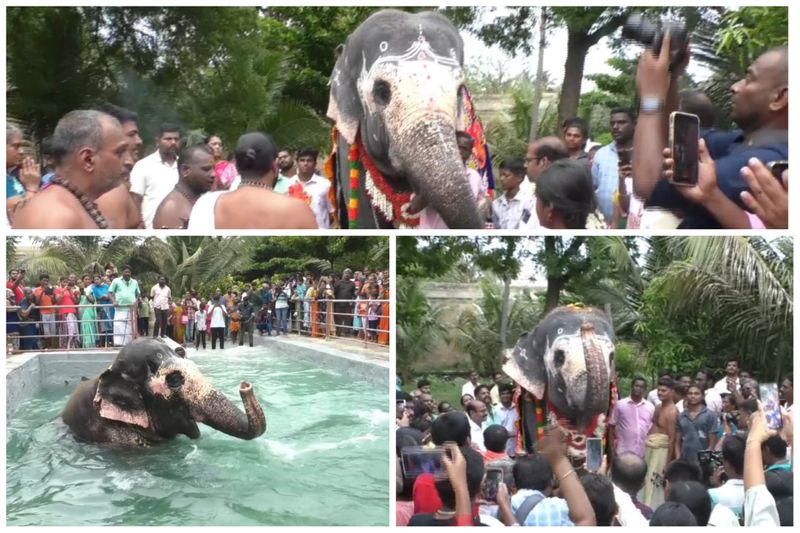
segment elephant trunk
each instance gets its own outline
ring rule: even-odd
[[[416,195],[421,196],[424,204],[436,211],[450,229],[478,229],[483,227],[475,196],[467,179],[466,170],[461,158],[456,141],[454,126],[444,119],[431,119],[429,115],[425,120],[417,121],[404,133],[410,137],[398,143],[398,150],[394,155],[402,162],[409,180]]]
[[[581,328],[581,336],[586,364],[587,380],[585,407],[586,412],[590,414],[598,414],[607,412],[609,402],[609,374],[600,344],[595,334],[594,325],[585,323]]]
[[[240,386],[240,394],[244,405],[245,413],[241,412],[235,405],[216,389],[212,389],[198,402],[193,406],[192,413],[196,420],[234,437],[248,440],[253,439],[263,434],[266,429],[266,420],[263,411],[254,394],[252,385],[243,381]]]

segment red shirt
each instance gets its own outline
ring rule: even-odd
[[[7,283],[7,288],[13,290],[15,298],[15,305],[19,305],[24,297],[23,290],[24,286],[24,282],[20,282],[16,288],[14,286],[14,281],[8,280]]]
[[[54,290],[54,295],[57,299],[58,296],[63,294],[63,297],[58,305],[68,307],[58,307],[58,313],[60,317],[68,314],[77,314],[77,308],[73,307],[76,305],[72,292],[69,288],[63,288],[59,287]]]

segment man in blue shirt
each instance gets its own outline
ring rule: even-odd
[[[745,215],[741,194],[749,189],[740,171],[752,157],[765,163],[788,159],[788,47],[780,47],[765,52],[748,67],[746,76],[731,87],[732,103],[731,116],[741,129],[739,135],[730,134],[726,143],[716,139],[710,156],[715,160],[716,184],[706,183],[711,190],[714,184],[725,196],[711,198],[710,194],[703,196],[718,201],[730,200],[722,209],[727,227],[751,228],[749,220]],[[641,105],[634,141],[634,149],[638,156],[634,161],[634,190],[637,195],[647,199],[647,206],[656,206],[669,209],[683,217],[680,227],[691,229],[724,227],[718,208],[712,216],[710,206],[692,202],[687,196],[699,201],[698,187],[677,188],[661,177],[664,150],[667,145],[666,131],[670,114],[677,106],[678,83],[688,61],[689,54],[687,48],[684,61],[670,69],[669,40],[668,35],[657,58],[649,49],[640,58],[637,79]],[[727,216],[731,210],[739,210],[738,216]]]
[[[613,215],[613,194],[619,187],[619,152],[624,151],[629,151],[633,149],[633,138],[636,125],[636,121],[631,109],[617,108],[611,111],[610,124],[613,142],[599,149],[594,157],[592,165],[592,173],[594,185],[599,205],[606,221],[611,222]]]

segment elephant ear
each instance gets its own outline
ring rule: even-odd
[[[100,375],[96,394],[93,401],[96,408],[102,418],[139,426],[143,428],[151,428],[152,424],[149,416],[146,411],[142,396],[135,387],[110,369]]]
[[[335,53],[337,59],[330,80],[330,92],[329,105],[326,113],[329,118],[335,121],[337,129],[349,144],[354,144],[363,112],[357,85],[362,66],[350,57],[351,46],[346,44],[337,46]]]
[[[543,399],[545,394],[547,377],[544,361],[544,346],[538,346],[536,340],[536,331],[530,334],[526,333],[521,335],[514,349],[506,352],[507,360],[503,367],[503,371],[516,382],[529,391],[538,399]]]

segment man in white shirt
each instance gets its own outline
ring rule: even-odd
[[[160,276],[157,284],[152,287],[150,295],[152,299],[155,316],[155,324],[153,330],[153,337],[165,337],[171,297],[171,290],[166,284],[166,277]]]
[[[175,124],[165,123],[160,126],[158,135],[156,139],[157,150],[152,154],[138,161],[132,169],[130,178],[131,184],[130,191],[140,206],[141,213],[147,229],[153,229],[153,221],[157,209],[166,196],[173,190],[179,179],[177,160],[177,151],[180,138],[180,127]]]
[[[327,179],[315,173],[318,151],[311,149],[303,149],[298,152],[296,182],[302,185],[304,194],[308,197],[309,205],[314,214],[315,218],[320,229],[329,229],[333,210],[329,197],[331,182]]]
[[[525,179],[525,166],[522,160],[518,158],[510,158],[503,161],[500,165],[500,182],[505,194],[494,200],[492,207],[492,216],[495,229],[518,229],[521,225],[528,223],[530,218],[536,216],[533,195],[520,191],[520,185]]]
[[[525,160],[527,179],[520,184],[520,192],[531,196],[533,200],[533,214],[526,223],[521,223],[519,228],[527,230],[538,229],[540,226],[536,211],[535,184],[539,176],[554,162],[569,157],[569,152],[564,141],[557,137],[543,137],[530,144]]]
[[[469,380],[462,387],[461,395],[462,397],[466,394],[468,394],[474,398],[475,398],[475,388],[480,384],[478,381],[479,377],[478,373],[474,370],[472,370],[469,375]]]
[[[497,415],[499,416],[501,425],[507,430],[509,437],[506,447],[506,454],[510,457],[514,457],[516,453],[516,436],[517,434],[516,423],[518,416],[515,406],[513,404],[514,387],[512,385],[504,384],[500,388],[500,402],[495,408]]]
[[[715,383],[714,388],[718,393],[722,393],[726,392],[735,393],[739,390],[740,386],[739,373],[739,364],[737,359],[733,358],[729,358],[726,362],[725,369],[726,375],[720,380]]]
[[[718,414],[722,412],[722,399],[719,392],[711,385],[714,383],[712,371],[707,368],[697,372],[695,378],[695,382],[704,392],[705,402],[708,409]]]
[[[485,428],[484,424],[488,416],[488,410],[484,402],[478,400],[474,400],[467,404],[467,415],[469,419],[471,434],[471,441],[473,448],[477,449],[482,453],[486,451],[483,434]]]

